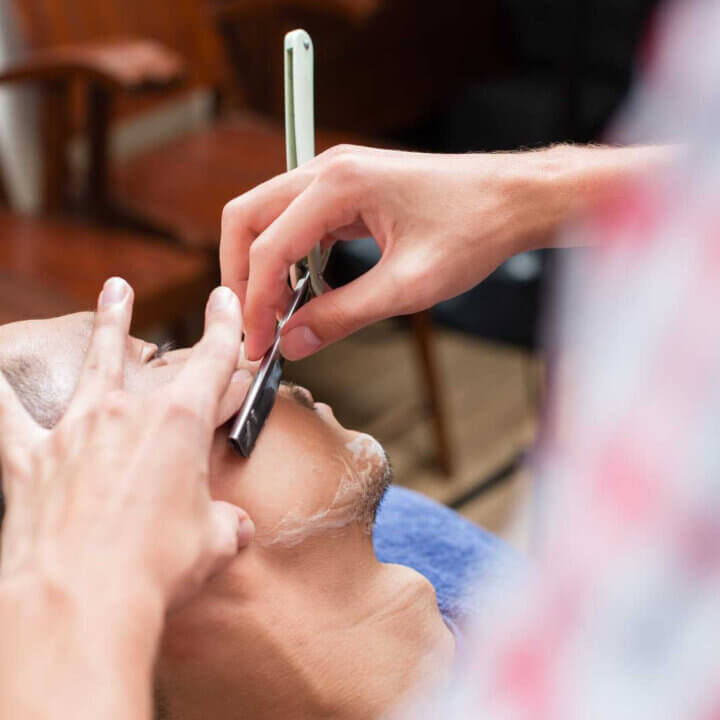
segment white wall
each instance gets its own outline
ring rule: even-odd
[[[34,210],[39,205],[42,170],[41,161],[38,110],[38,99],[33,89],[16,87],[11,89],[6,86],[0,89],[0,166],[11,203],[15,208],[26,211]],[[6,0],[0,0],[0,67],[5,67],[21,50],[17,34],[14,30],[16,26]]]

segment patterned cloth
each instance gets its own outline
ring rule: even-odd
[[[513,720],[720,720],[720,0],[680,0],[659,15],[648,48],[651,63],[614,139],[624,142],[682,140],[684,144],[674,168],[623,187],[574,232],[579,245],[595,244],[596,250],[574,252],[558,296],[559,318],[551,345],[554,374],[545,434],[538,453],[539,528],[532,571],[516,579],[474,630],[462,668],[451,690],[416,702],[400,716],[410,718],[473,718]]]

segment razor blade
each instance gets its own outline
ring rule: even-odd
[[[228,437],[229,442],[239,454],[246,458],[250,456],[259,435],[273,407],[282,376],[283,360],[279,349],[282,329],[293,314],[303,303],[309,294],[310,274],[306,273],[297,283],[291,303],[286,313],[278,322],[273,343],[263,357],[257,373],[250,387],[243,403],[235,418]]]

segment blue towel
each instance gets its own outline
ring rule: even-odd
[[[507,571],[518,565],[519,557],[512,549],[499,539],[475,525],[448,508],[417,493],[401,487],[390,487],[379,510],[374,532],[374,547],[379,561],[408,566],[425,576],[435,588],[439,610],[449,625],[462,624],[472,613],[480,611],[474,604],[478,601],[474,591],[480,584],[494,582]]]

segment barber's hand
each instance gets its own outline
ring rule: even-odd
[[[211,501],[208,486],[210,448],[223,400],[237,365],[242,327],[239,299],[228,288],[216,288],[207,304],[205,333],[176,378],[151,394],[131,394],[124,389],[124,364],[133,304],[133,291],[125,281],[115,278],[107,282],[100,297],[91,342],[75,394],[64,416],[52,430],[43,429],[32,420],[0,374],[0,447],[7,511],[3,526],[0,570],[3,578],[35,575],[65,587],[75,585],[101,593],[109,585],[114,596],[150,589],[164,606],[185,599],[211,574],[230,561],[251,539],[255,528],[243,510],[229,504]]]
[[[288,359],[301,358],[379,319],[419,311],[472,287],[520,248],[520,243],[550,211],[550,205],[541,206],[539,195],[528,190],[530,183],[520,182],[519,155],[433,155],[340,146],[324,153],[299,168],[271,180],[228,203],[223,214],[221,261],[223,283],[238,291],[243,302],[246,337],[245,348],[249,359],[257,359],[272,342],[276,315],[285,311],[290,299],[286,281],[289,266],[307,254],[317,242],[330,247],[334,242],[372,235],[383,255],[376,267],[349,284],[312,300],[296,313],[284,328],[281,350]]]

